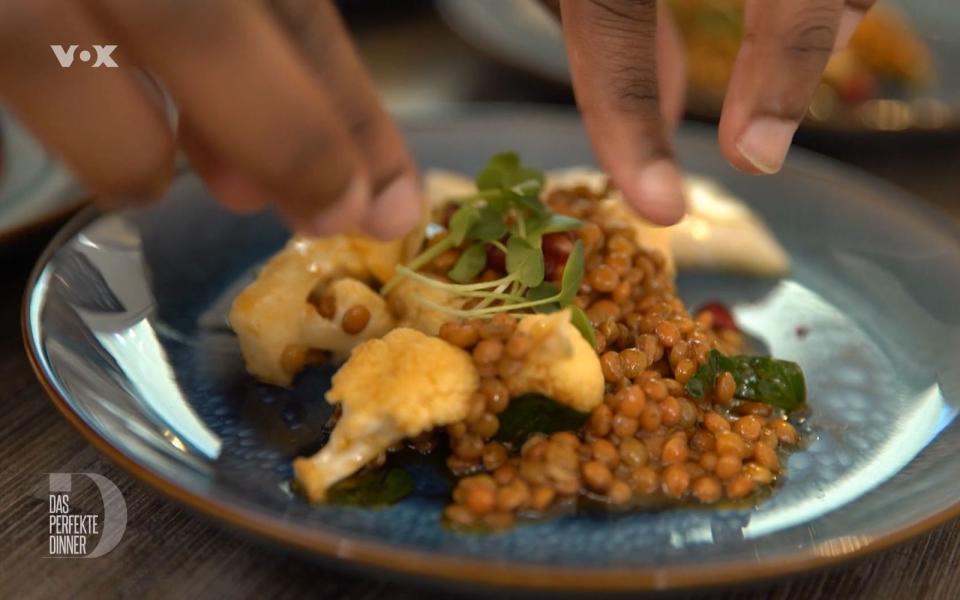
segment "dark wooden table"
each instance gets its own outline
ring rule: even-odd
[[[22,349],[19,320],[21,294],[29,269],[52,232],[47,229],[0,251],[0,265],[6,286],[0,294],[0,524],[0,598],[205,597],[293,598],[312,595],[327,599],[419,598],[426,588],[380,575],[354,573],[336,565],[314,563],[243,537],[186,510],[137,481],[98,454],[53,408],[32,372]],[[403,68],[415,86],[418,78],[444,78],[450,62],[471,73],[448,87],[451,99],[569,102],[569,92],[498,67],[463,45],[423,7],[403,20],[392,14],[390,30],[364,17],[354,20],[362,50],[385,88],[404,80]],[[960,521],[954,521],[912,541],[852,565],[745,589],[710,592],[706,597],[747,599],[890,598],[960,599]],[[47,558],[47,472],[95,472],[110,478],[125,495],[129,521],[121,544],[107,556],[91,560]],[[883,143],[872,140],[839,140],[818,136],[801,136],[800,142],[888,178],[960,217],[960,139],[945,136]],[[102,510],[95,488],[77,483],[72,498],[75,510],[96,513]],[[421,42],[402,69],[383,56],[412,38]]]

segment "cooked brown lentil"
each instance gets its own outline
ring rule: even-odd
[[[691,317],[678,297],[663,255],[637,246],[630,231],[604,224],[586,190],[557,190],[546,200],[553,210],[587,221],[575,234],[584,244],[588,274],[574,302],[586,312],[593,327],[606,387],[605,401],[593,410],[582,430],[532,436],[519,449],[493,440],[499,428],[498,414],[508,407],[510,384],[534,342],[516,329],[516,319],[502,314],[487,320],[468,320],[443,324],[439,336],[471,353],[482,379],[467,421],[446,427],[452,451],[447,463],[460,478],[445,514],[451,524],[497,529],[511,526],[517,518],[547,514],[581,493],[603,498],[612,505],[627,506],[686,501],[708,504],[746,498],[775,484],[781,471],[779,452],[797,445],[801,436],[780,411],[764,404],[736,400],[736,382],[729,372],[718,376],[710,396],[700,401],[687,396],[684,387],[714,348],[731,355],[742,350],[743,336],[733,328],[716,329],[709,310]],[[480,279],[492,280],[503,275],[489,268]],[[442,255],[431,267],[443,266],[451,258]]]
[[[346,334],[355,335],[363,331],[367,326],[371,318],[371,314],[368,308],[362,305],[355,305],[350,307],[345,311],[341,321],[341,327]]]
[[[295,374],[299,372],[303,367],[306,361],[306,357],[307,351],[306,347],[300,344],[289,344],[284,349],[281,355],[281,366],[286,373]]]
[[[468,322],[447,322],[440,327],[439,336],[446,341],[460,348],[469,348],[475,345],[479,338],[479,333],[474,325]]]
[[[331,293],[324,293],[316,294],[311,294],[309,299],[311,303],[317,311],[319,315],[327,319],[331,319],[335,316],[337,307],[336,304],[336,297]]]

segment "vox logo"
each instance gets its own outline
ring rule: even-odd
[[[77,52],[79,46],[75,44],[67,47],[60,45],[52,45],[50,46],[61,67],[66,68],[74,64],[75,59],[79,59],[80,62],[86,64],[93,62],[89,66],[96,68],[101,66],[111,68],[117,68],[118,66],[111,56],[112,52],[117,48],[117,45],[92,45],[93,52],[87,49],[84,49]]]

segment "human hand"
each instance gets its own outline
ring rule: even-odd
[[[667,86],[670,53],[679,47],[662,39],[673,34],[655,0],[560,0],[559,5],[578,105],[600,161],[629,202],[641,215],[658,224],[672,224],[682,217],[684,208],[680,175],[673,154],[670,125],[664,117],[664,106],[673,104],[675,91]],[[847,44],[862,16],[876,0],[746,0],[745,35],[729,84],[720,122],[719,137],[722,151],[733,166],[749,173],[774,173],[781,168],[795,132],[808,107],[831,53]]]
[[[0,97],[50,150],[64,158],[80,178],[109,203],[158,195],[166,188],[172,175],[175,146],[179,142],[214,195],[230,208],[243,211],[258,209],[272,198],[279,212],[297,229],[318,235],[357,228],[385,239],[402,235],[419,221],[421,199],[413,162],[396,128],[384,110],[332,2],[312,0],[278,0],[262,2],[159,0],[6,0],[0,12]],[[77,54],[96,45],[117,44],[112,58],[121,68],[91,68],[79,60],[62,69],[50,45],[75,45]],[[179,131],[174,139],[154,86],[138,71],[139,66],[158,76],[173,97],[179,110]]]

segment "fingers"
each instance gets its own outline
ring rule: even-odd
[[[846,0],[846,3],[842,11],[836,40],[834,46],[835,52],[843,49],[847,47],[858,26],[868,10],[875,4],[877,0]]]
[[[685,52],[681,36],[671,13],[661,0],[658,4],[656,61],[658,66],[658,79],[660,88],[661,106],[661,113],[668,124],[675,128],[682,119],[686,89],[686,75]]]
[[[577,102],[599,159],[627,200],[641,215],[658,224],[673,224],[682,217],[684,205],[680,175],[674,160],[667,125],[661,115],[657,62],[657,5],[655,0],[561,0],[562,21]]]
[[[421,217],[423,199],[414,164],[395,125],[384,109],[342,22],[331,2],[313,0],[277,0],[272,4],[286,30],[290,31],[316,75],[323,83],[367,166],[373,191],[372,207],[365,222],[365,229],[379,237],[394,238],[401,236],[418,224]]]
[[[807,109],[836,42],[844,0],[748,0],[745,13],[745,36],[734,67],[723,108],[720,125],[720,144],[725,155],[736,168],[753,173],[775,173],[781,168],[794,134]]]
[[[155,196],[160,193],[172,176],[174,149],[172,135],[161,110],[118,51],[110,57],[120,68],[92,67],[97,58],[92,44],[105,45],[113,43],[76,4],[45,0],[37,2],[8,2],[0,14],[0,96],[51,151],[63,158],[74,173],[103,198]],[[63,45],[60,56],[54,53],[49,44]]]
[[[190,158],[191,166],[200,176],[213,196],[230,209],[240,213],[252,213],[261,209],[268,203],[269,193],[236,169],[225,163],[209,148],[195,128],[187,119],[180,119],[177,138],[180,145]]]
[[[157,74],[177,101],[181,114],[212,155],[272,195],[280,212],[299,230],[318,235],[357,228],[368,213],[370,181],[358,151],[332,100],[260,3],[217,0],[198,2],[176,2],[169,0],[89,0],[97,13],[135,57]]]

